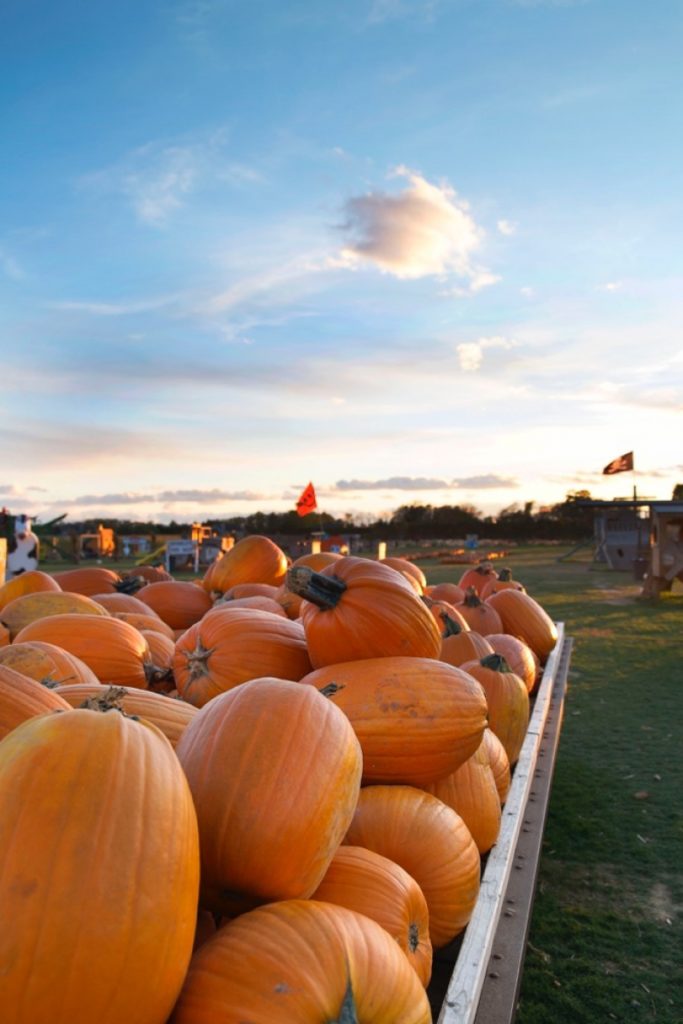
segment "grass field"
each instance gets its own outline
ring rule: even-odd
[[[585,561],[557,562],[558,549],[516,549],[504,561],[575,640],[567,697],[518,1014],[518,1024],[596,1024],[609,1021],[678,1024],[683,1020],[683,747],[681,714],[683,683],[683,592],[672,593],[655,605],[636,601],[640,588],[627,574],[614,572]],[[459,577],[462,567],[420,563],[432,583]]]

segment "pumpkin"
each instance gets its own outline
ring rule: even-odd
[[[173,672],[178,690],[184,699],[200,708],[219,694],[249,680],[264,676],[298,680],[312,670],[302,625],[287,618],[252,609],[232,608],[227,606],[214,609],[178,639],[173,660]]]
[[[447,619],[450,619],[452,623],[457,623],[461,630],[468,631],[470,628],[468,622],[461,614],[456,607],[445,601],[441,600],[435,600],[431,598],[423,596],[423,600],[429,609],[436,622],[442,637],[447,634],[448,630]]]
[[[478,632],[481,636],[485,636],[489,633],[499,633],[503,631],[501,619],[495,611],[488,604],[480,599],[473,587],[469,587],[464,600],[457,606],[457,610],[466,620],[471,630]]]
[[[92,670],[80,659],[56,644],[40,641],[16,642],[4,650],[0,651],[0,665],[5,665],[23,674],[47,687],[51,687],[71,683],[87,683],[99,686],[99,681]]]
[[[321,551],[319,552],[311,552],[298,557],[293,561],[292,566],[306,566],[316,571],[320,571],[328,565],[340,560],[343,557],[340,553],[328,551]]]
[[[270,584],[254,583],[238,584],[228,589],[222,596],[226,600],[256,597],[266,597],[274,601],[279,588]],[[219,597],[216,601],[221,601]]]
[[[345,661],[387,656],[438,657],[441,644],[438,628],[430,612],[405,579],[396,571],[371,560],[346,556],[317,574],[305,567],[291,568],[287,578],[288,588],[306,599],[300,612],[312,665],[316,668]]]
[[[461,668],[480,682],[485,692],[488,706],[489,726],[501,741],[507,753],[510,764],[515,765],[526,735],[529,719],[529,698],[527,689],[522,679],[512,672],[504,658],[497,654],[491,654],[480,660],[465,663]]]
[[[252,535],[242,539],[210,565],[202,581],[203,587],[208,593],[217,592],[224,593],[239,583],[261,583],[278,587],[284,580],[287,569],[287,556],[270,538],[259,535]]]
[[[249,1020],[261,1024],[320,1024],[326,1022],[340,1024],[431,1024],[432,1017],[425,990],[395,940],[376,922],[363,915],[334,904],[308,900],[289,900],[252,910],[224,926],[194,954],[183,989],[169,1024],[243,1024]]]
[[[0,991],[0,1018],[4,1024],[48,1023],[53,1024],[149,1024],[166,1022],[179,993],[191,956],[197,908],[199,858],[196,818],[189,790],[172,748],[155,727],[114,712],[103,714],[84,709],[33,718],[17,728],[0,744],[0,904],[3,909],[0,954],[3,970]]]
[[[160,566],[146,565],[142,565],[121,574],[124,582],[131,578],[136,579],[136,582],[142,579],[145,585],[152,582],[172,581],[175,578]]]
[[[439,660],[456,667],[463,665],[467,661],[483,657],[494,652],[493,648],[484,637],[467,626],[463,630],[458,620],[446,615],[443,620],[444,626]]]
[[[263,900],[308,897],[317,888],[352,819],[358,796],[362,767],[361,748],[345,715],[313,688],[278,679],[254,679],[217,697],[200,710],[186,728],[176,750],[192,792],[199,820],[202,884],[210,890],[243,893]]]
[[[437,601],[445,601],[450,604],[455,605],[459,604],[465,597],[465,592],[461,587],[454,583],[447,582],[425,587],[425,596]]]
[[[155,630],[140,628],[140,632],[147,642],[152,663],[158,670],[166,670],[172,674],[173,659],[175,654],[175,641],[167,636]]]
[[[173,645],[175,641],[175,633],[173,629],[165,623],[149,608],[145,607],[145,613],[129,612],[112,612],[113,617],[125,622],[137,629],[141,631],[148,631],[157,633],[168,639]]]
[[[206,910],[200,908],[197,917],[197,922],[193,946],[193,953],[210,938],[216,934],[217,928],[216,922],[213,914]]]
[[[0,622],[0,648],[8,646],[11,642],[11,635],[9,629]]]
[[[42,686],[33,679],[3,664],[0,664],[0,741],[25,721],[33,717],[57,710],[69,710],[69,705],[52,690]]]
[[[363,783],[403,783],[422,785],[450,775],[479,747],[486,725],[487,707],[482,688],[461,670],[432,659],[387,657],[347,662],[321,668],[304,677],[300,682],[313,686],[337,705],[348,717],[360,742],[363,754]]]
[[[198,712],[195,708],[183,702],[149,691],[131,687],[78,684],[59,686],[55,692],[73,708],[86,708],[103,711],[115,710],[122,711],[127,715],[144,719],[155,725],[175,748],[185,728]]]
[[[480,877],[480,855],[469,831],[459,815],[435,796],[411,786],[368,786],[361,790],[356,811],[344,841],[345,845],[362,846],[395,861],[411,875],[421,888],[428,905],[430,937],[434,948],[443,947],[465,928],[471,916],[478,896]]]
[[[505,804],[511,783],[511,775],[509,759],[502,743],[491,729],[487,728],[484,734],[484,741],[486,745],[490,765],[501,805]]]
[[[38,570],[29,570],[9,579],[0,586],[0,611],[8,604],[15,599],[30,593],[60,590],[60,586],[50,575]]]
[[[399,572],[409,581],[420,597],[424,592],[427,583],[426,576],[420,568],[407,559],[399,557],[387,557],[379,560],[381,564],[387,565]]]
[[[90,598],[75,593],[55,592],[46,591],[30,593],[16,599],[5,606],[1,613],[3,624],[8,628],[13,641],[24,627],[33,622],[48,617],[65,614],[84,616],[108,617],[108,611]]]
[[[499,614],[502,624],[502,629],[493,632],[505,632],[520,638],[530,647],[543,663],[557,642],[557,629],[551,618],[536,600],[525,593],[512,589],[506,589],[493,594],[485,602]]]
[[[337,850],[323,879],[310,899],[336,904],[366,915],[382,926],[395,940],[406,955],[425,987],[430,980],[432,961],[432,948],[429,936],[428,908],[423,894],[417,882],[398,864],[370,850],[358,847],[344,845]]]
[[[214,609],[228,607],[235,608],[237,607],[249,609],[251,608],[281,616],[286,616],[286,612],[282,605],[275,599],[268,597],[256,596],[237,598],[228,598],[224,596],[216,601],[213,606]]]
[[[518,638],[505,633],[499,634],[488,634],[487,640],[495,653],[500,655],[505,659],[511,670],[523,680],[530,694],[533,690],[537,675],[537,663],[534,655],[528,645]]]
[[[491,594],[504,589],[515,589],[524,592],[526,588],[519,582],[512,579],[512,571],[508,568],[501,568],[496,578],[490,577],[483,585],[480,592],[480,596],[482,600],[486,600]]]
[[[484,737],[476,751],[453,773],[446,778],[424,787],[427,791],[441,800],[460,815],[471,834],[481,855],[488,852],[497,840],[501,822],[501,805]]]
[[[70,593],[76,593],[86,596],[91,596],[95,594],[120,592],[133,593],[140,587],[140,580],[136,577],[122,578],[117,572],[103,567],[88,567],[60,571],[53,574],[53,579],[57,582],[61,589]]]
[[[159,617],[149,606],[138,598],[130,594],[116,592],[109,594],[108,593],[92,595],[92,600],[99,604],[111,614],[120,612],[147,615],[154,615],[157,619]]]
[[[463,573],[458,583],[460,587],[466,594],[468,589],[472,587],[477,595],[480,595],[482,589],[485,584],[497,578],[497,574],[490,562],[483,562],[476,566],[466,569]]]
[[[109,616],[81,615],[66,614],[52,616],[35,621],[22,629],[16,638],[18,643],[36,640],[56,644],[83,661],[101,682],[141,688],[146,688],[155,675],[146,640],[138,630],[124,622]]]
[[[212,602],[206,591],[190,582],[175,581],[171,582],[162,581],[148,584],[139,593],[140,601],[155,613],[173,630],[186,629],[201,619],[212,606]]]

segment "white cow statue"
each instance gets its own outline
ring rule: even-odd
[[[17,576],[26,571],[38,569],[39,556],[39,540],[31,528],[31,519],[25,515],[19,515],[15,517],[14,538],[9,540],[7,562],[7,580]]]

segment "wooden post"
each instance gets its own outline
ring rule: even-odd
[[[311,539],[311,554],[321,553],[321,543],[322,545],[321,539],[317,538]]]
[[[4,538],[0,538],[0,585],[5,582],[7,547],[7,540]]]
[[[377,557],[378,560],[381,560],[387,557],[387,542],[385,541],[378,542]]]

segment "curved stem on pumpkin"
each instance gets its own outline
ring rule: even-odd
[[[442,638],[459,635],[460,633],[464,632],[463,628],[459,622],[451,617],[445,612],[440,615],[444,625],[444,631],[442,634]]]
[[[349,976],[344,997],[337,1020],[328,1021],[327,1024],[359,1024],[357,1014],[356,1006],[350,979]]]
[[[144,669],[148,687],[152,688],[167,683],[174,681],[173,671],[171,667],[164,668],[157,666],[150,662],[144,662]]]
[[[329,576],[316,572],[305,566],[299,566],[288,569],[286,581],[287,589],[324,610],[335,607],[348,587],[344,581],[333,575]]]
[[[507,661],[502,655],[495,653],[483,657],[480,661],[481,665],[494,671],[511,673],[512,671]]]
[[[498,580],[501,582],[510,582],[512,579],[512,571],[509,567],[504,567],[499,571],[498,576]]]
[[[86,698],[79,706],[79,708],[103,712],[114,710],[124,713],[122,702],[126,694],[125,688],[119,686],[109,685],[100,696],[100,694]]]
[[[467,588],[465,597],[463,603],[468,607],[479,607],[483,603],[477,593],[476,588],[472,586]]]
[[[117,592],[130,595],[133,594],[145,586],[147,581],[142,576],[128,576],[118,582],[114,585]]]

